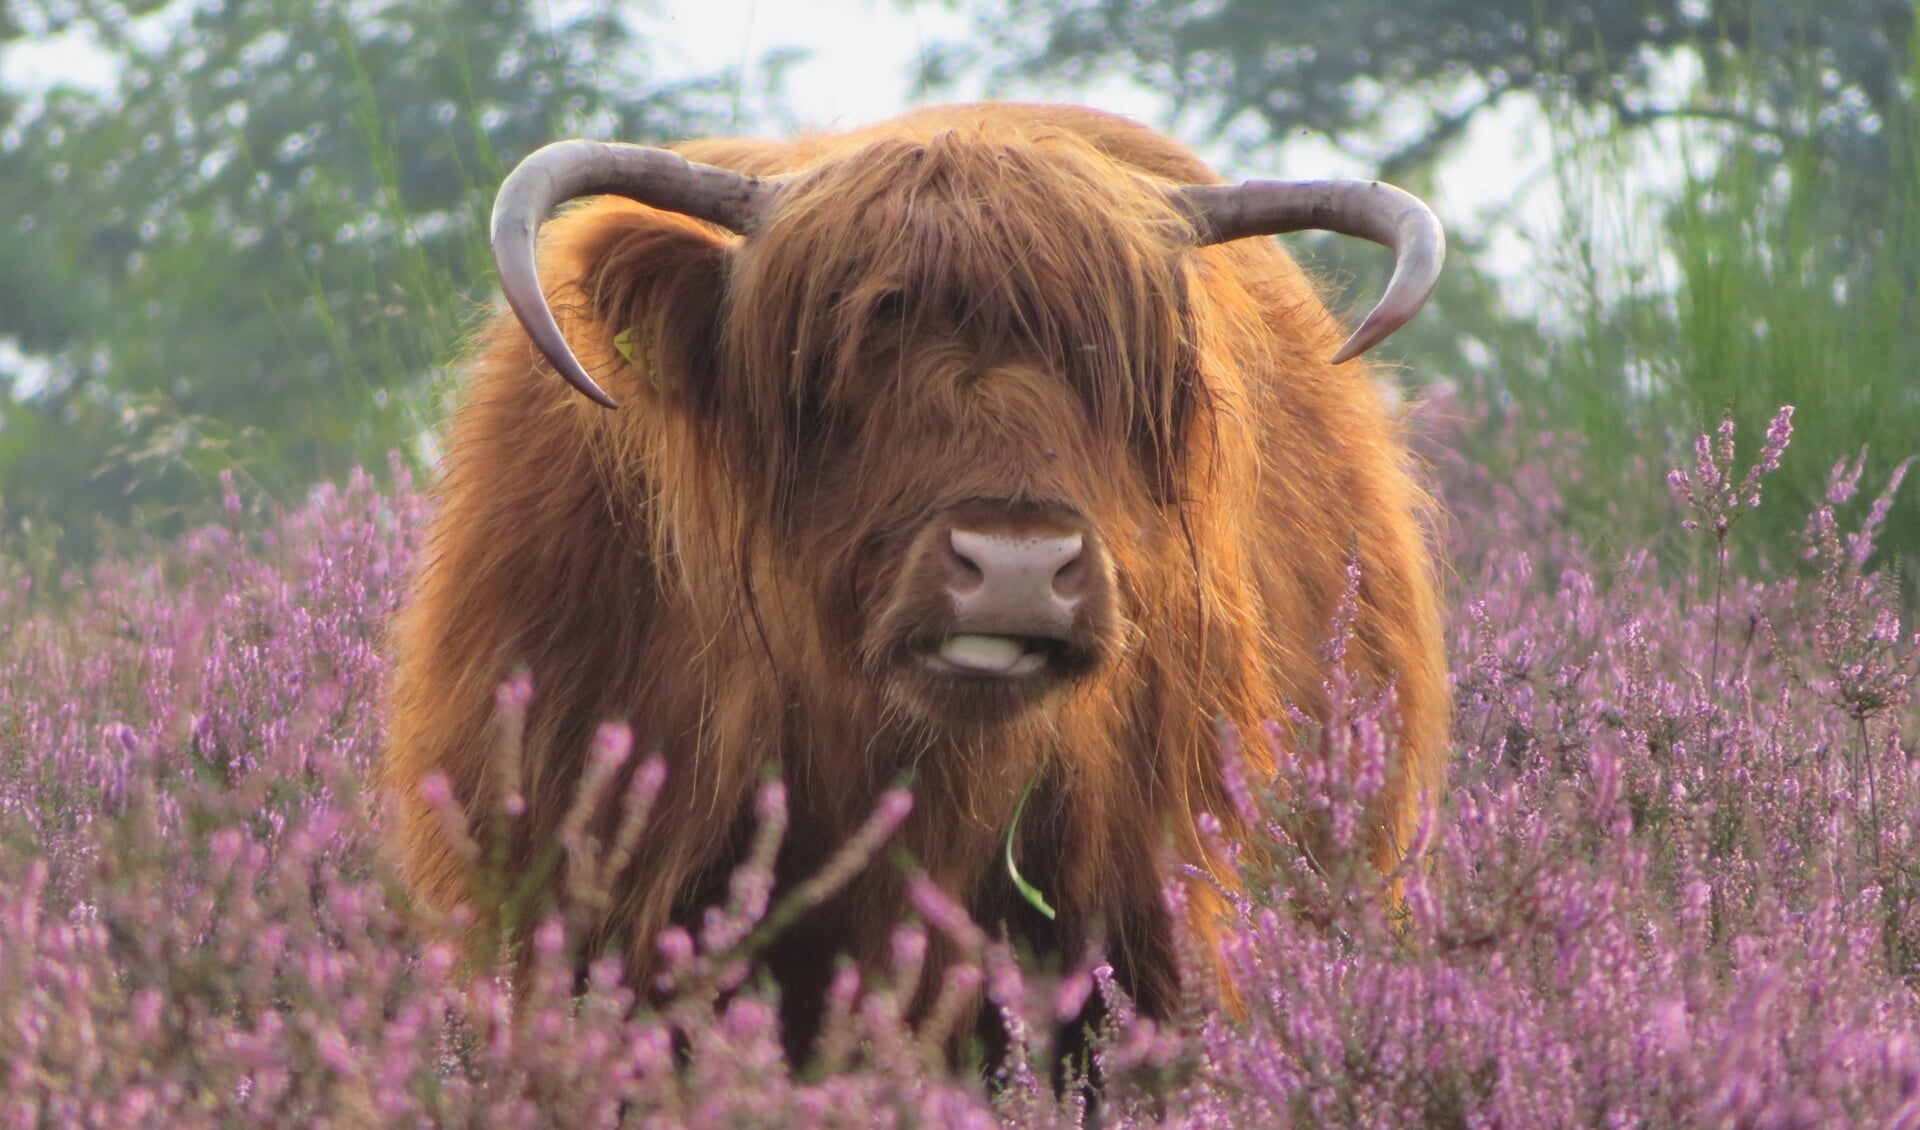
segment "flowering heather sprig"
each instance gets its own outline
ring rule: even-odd
[[[1691,475],[1678,467],[1669,473],[1668,482],[1677,497],[1698,517],[1682,520],[1682,529],[1697,530],[1703,519],[1715,538],[1716,565],[1712,617],[1712,647],[1708,667],[1708,686],[1718,686],[1724,588],[1729,556],[1729,535],[1734,523],[1746,512],[1760,506],[1762,477],[1778,468],[1792,434],[1791,418],[1795,409],[1791,405],[1780,407],[1770,425],[1759,457],[1737,484],[1733,480],[1735,452],[1734,441],[1735,428],[1732,418],[1724,419],[1713,438],[1703,433],[1695,438],[1696,465]]]
[[[1863,450],[1850,471],[1844,458],[1832,470],[1826,503],[1808,521],[1806,554],[1820,569],[1818,612],[1813,621],[1812,648],[1828,675],[1824,686],[1834,703],[1861,722],[1907,704],[1920,662],[1920,636],[1903,636],[1898,591],[1888,579],[1863,572],[1873,550],[1875,537],[1913,460],[1904,460],[1893,471],[1884,490],[1871,505],[1858,530],[1841,536],[1834,509],[1855,495],[1867,456]]]
[[[978,956],[987,944],[988,938],[963,907],[946,894],[925,872],[916,869],[908,875],[907,890],[909,900],[924,920],[941,932],[953,943],[961,954],[970,958]]]
[[[770,904],[774,863],[787,824],[786,796],[783,784],[773,780],[763,787],[755,803],[759,823],[753,847],[732,876],[728,906],[707,909],[697,945],[686,931],[674,926],[663,932],[658,944],[666,965],[658,987],[696,1002],[710,1003],[741,984],[751,972],[750,960],[768,940],[801,916],[831,900],[857,875],[874,864],[881,850],[912,809],[911,793],[900,787],[884,790],[868,820],[811,876]]]
[[[786,832],[788,817],[785,787],[779,780],[770,780],[763,785],[756,801],[757,827],[753,843],[744,861],[735,871],[729,883],[729,902],[725,908],[709,907],[700,937],[702,950],[708,954],[725,953],[740,945],[766,916],[774,883],[774,868],[778,851]]]
[[[470,868],[478,863],[481,855],[480,845],[474,840],[465,812],[454,798],[451,783],[444,773],[434,772],[423,777],[417,787],[422,798],[439,823],[441,833],[457,858]]]
[[[797,914],[821,905],[836,894],[857,874],[872,864],[882,848],[910,813],[913,806],[912,793],[904,787],[895,787],[883,791],[872,815],[820,869],[800,885],[791,897],[792,914]]]
[[[1735,426],[1731,418],[1724,419],[1714,435],[1699,434],[1695,443],[1695,466],[1691,474],[1679,467],[1668,473],[1668,484],[1686,507],[1700,517],[1682,520],[1684,530],[1698,529],[1703,518],[1718,539],[1723,539],[1742,513],[1760,506],[1762,477],[1778,468],[1792,434],[1793,405],[1782,406],[1770,423],[1760,455],[1737,484],[1733,479],[1735,454]]]
[[[495,767],[502,790],[501,815],[510,819],[524,815],[526,805],[522,789],[524,782],[522,759],[527,709],[532,697],[532,681],[529,673],[521,672],[496,688],[496,714]]]
[[[569,882],[580,886],[575,895],[594,885],[600,846],[586,831],[612,789],[615,777],[631,756],[633,743],[631,731],[624,722],[609,722],[601,725],[597,731],[572,802],[559,828],[559,838],[568,855]]]
[[[658,755],[649,758],[632,773],[620,801],[612,841],[604,846],[586,829],[619,771],[631,756],[632,736],[626,723],[606,723],[597,732],[586,773],[558,834],[568,857],[567,892],[581,925],[612,901],[614,886],[627,872],[665,780],[666,765]],[[511,806],[517,790],[509,793],[508,817],[519,815]]]
[[[962,1017],[969,1015],[976,1006],[985,976],[980,964],[970,961],[961,961],[947,967],[938,992],[919,1028],[918,1035],[922,1059],[929,1063],[937,1062]]]

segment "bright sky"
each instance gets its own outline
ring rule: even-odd
[[[791,47],[806,49],[812,57],[788,71],[788,113],[806,126],[823,128],[863,124],[883,118],[904,107],[915,62],[925,49],[940,41],[964,37],[968,27],[965,17],[935,0],[918,0],[911,4],[875,0],[662,0],[655,21],[676,51],[659,53],[661,64],[680,63],[689,74],[738,65],[750,71],[771,49]]]

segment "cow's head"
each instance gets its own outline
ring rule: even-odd
[[[586,289],[630,345],[671,352],[696,388],[680,391],[723,458],[734,508],[780,564],[756,585],[761,604],[804,613],[827,661],[847,663],[895,706],[924,721],[975,725],[1013,718],[1057,689],[1113,667],[1143,609],[1164,607],[1167,563],[1185,561],[1180,509],[1193,489],[1191,464],[1208,458],[1211,384],[1189,297],[1196,245],[1312,227],[1364,236],[1395,248],[1398,268],[1383,300],[1334,360],[1362,353],[1411,317],[1430,291],[1444,246],[1436,221],[1419,201],[1383,185],[1350,181],[1178,187],[1126,170],[1074,137],[1029,138],[946,132],[924,141],[890,139],[780,179],[757,179],[646,147],[566,141],[534,153],[509,176],[496,201],[492,240],[507,299],[537,347],[579,392],[610,409],[615,402],[580,364],[552,317],[534,269],[535,229],[559,203],[582,195],[615,194],[737,232],[737,243],[688,224],[664,225],[597,263]],[[700,276],[695,288],[633,284],[650,271],[635,246]]]

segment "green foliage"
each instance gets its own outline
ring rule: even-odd
[[[55,521],[82,547],[94,517],[166,527],[181,507],[205,503],[217,471],[234,467],[281,496],[360,464],[379,466],[432,427],[435,379],[493,286],[484,246],[485,212],[504,165],[561,134],[654,138],[709,129],[724,109],[725,85],[715,79],[660,86],[633,28],[604,9],[456,0],[351,7],[328,0],[232,0],[151,15],[96,0],[13,8],[9,30],[18,37],[87,26],[120,62],[112,94],[56,89],[39,105],[8,105],[0,206],[0,339],[11,337],[48,379],[0,402],[0,491],[8,512]]]

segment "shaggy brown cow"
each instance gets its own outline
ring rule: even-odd
[[[1326,712],[1322,652],[1356,552],[1362,576],[1352,664],[1397,697],[1402,747],[1367,833],[1371,860],[1392,870],[1443,774],[1449,710],[1432,571],[1407,455],[1365,370],[1344,362],[1413,316],[1437,275],[1443,243],[1430,212],[1398,190],[1357,182],[1225,185],[1188,151],[1136,123],[1081,108],[979,104],[917,111],[869,129],[786,142],[700,141],[670,151],[567,141],[530,157],[500,190],[493,239],[510,305],[481,341],[452,430],[428,548],[398,631],[385,780],[401,803],[398,844],[409,881],[429,905],[465,900],[465,874],[417,784],[439,770],[482,834],[503,802],[493,724],[496,684],[523,665],[535,685],[524,740],[525,808],[507,866],[529,868],[570,806],[597,723],[618,717],[669,764],[654,820],[598,929],[646,985],[657,931],[718,900],[746,842],[756,781],[775,766],[789,787],[790,831],[776,868],[782,885],[808,875],[867,816],[881,790],[911,770],[917,807],[894,840],[984,925],[1004,925],[1041,951],[1077,955],[1097,931],[1145,1011],[1165,1012],[1179,988],[1162,888],[1169,860],[1214,868],[1195,823],[1203,811],[1228,818],[1212,721]],[[806,1047],[834,956],[878,964],[904,902],[901,870],[886,862],[778,938],[764,959],[783,989],[790,1049]],[[1311,227],[1361,235],[1396,248],[1399,266],[1380,307],[1348,346],[1306,277],[1266,234]],[[1019,800],[1032,788],[1014,844],[1021,870],[1058,908],[1052,922],[1018,897],[1001,858]],[[1189,931],[1209,940],[1220,904],[1198,889]],[[534,229],[564,200],[593,195],[546,225],[535,266]]]

